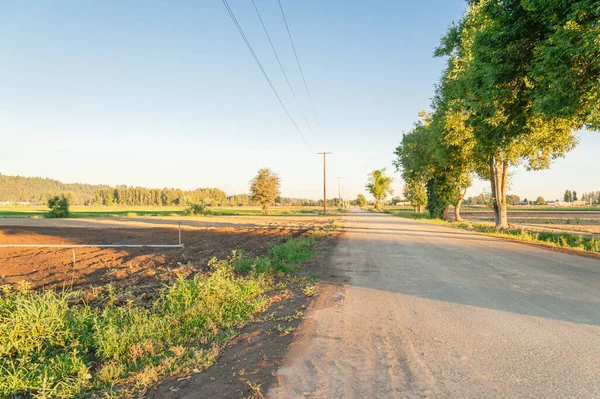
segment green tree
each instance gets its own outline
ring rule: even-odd
[[[572,200],[574,201],[578,201],[577,193],[578,192],[574,191],[572,193]]]
[[[458,25],[451,27],[436,54],[450,56],[453,67],[451,73],[454,88],[458,87],[469,115],[467,123],[473,128],[476,144],[474,151],[480,161],[488,165],[487,171],[479,171],[479,176],[490,180],[497,228],[508,228],[506,200],[509,167],[521,164],[532,170],[548,168],[552,159],[563,156],[576,145],[577,140],[572,131],[585,125],[597,127],[598,101],[585,101],[581,99],[598,98],[600,69],[597,56],[590,60],[591,65],[583,68],[588,75],[577,75],[584,83],[579,88],[575,79],[571,81],[573,97],[580,99],[570,112],[561,111],[561,107],[548,105],[562,93],[547,81],[545,92],[537,85],[536,79],[542,79],[544,66],[560,61],[560,53],[551,51],[554,41],[564,37],[563,27],[577,18],[590,31],[596,32],[599,8],[590,6],[590,1],[551,2],[538,0],[506,1],[477,0],[471,2],[466,14]],[[576,61],[567,63],[570,69],[582,71]],[[580,13],[587,14],[586,18],[576,16]]]
[[[258,173],[251,181],[250,189],[252,202],[260,205],[264,214],[268,213],[269,206],[275,203],[276,198],[280,195],[280,177],[268,168],[263,168],[258,171]]]
[[[427,194],[425,186],[421,183],[413,179],[404,186],[403,195],[411,204],[415,213],[422,213],[423,209],[427,204]]]
[[[542,196],[538,196],[536,200],[536,205],[546,205],[546,201]]]
[[[364,186],[367,190],[375,199],[375,209],[379,211],[381,210],[381,201],[385,199],[388,195],[392,195],[393,191],[391,185],[393,182],[393,178],[385,175],[385,168],[381,169],[372,171],[368,176],[368,183]]]
[[[367,201],[366,197],[362,194],[358,194],[356,201],[357,205],[360,207],[364,207],[367,205]]]
[[[465,162],[466,156],[462,153],[465,148],[465,137],[468,133],[457,124],[447,129],[445,123],[449,114],[444,112],[438,101],[436,112],[432,115],[421,111],[420,118],[411,131],[404,135],[400,144],[395,150],[396,158],[394,162],[396,169],[402,173],[402,177],[410,189],[418,187],[426,187],[427,207],[432,217],[447,219],[449,205],[454,204],[457,208],[457,215],[460,221],[460,207],[465,194],[466,188],[470,183],[470,164]]]
[[[571,202],[572,200],[572,194],[570,190],[566,190],[564,194],[563,198],[565,202]]]
[[[515,205],[521,201],[521,200],[520,196],[513,194],[509,194],[507,197],[507,203],[510,205]]]
[[[48,206],[50,209],[48,216],[51,218],[65,218],[69,217],[70,213],[69,208],[69,199],[67,196],[60,194],[62,195],[53,196],[48,199]]]

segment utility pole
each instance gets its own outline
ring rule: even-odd
[[[340,182],[341,184],[341,179],[343,179],[343,177],[337,177],[338,183],[338,203],[343,209],[343,206],[341,196],[341,189]]]
[[[327,206],[326,187],[326,156],[332,154],[332,152],[324,152],[320,153],[316,153],[319,155],[323,154],[324,166],[324,172],[323,170],[324,176],[324,180],[323,184],[324,192],[324,197],[323,210],[324,208],[323,214],[326,215],[327,211]]]

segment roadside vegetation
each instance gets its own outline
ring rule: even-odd
[[[305,237],[289,240],[269,248],[268,255],[261,257],[250,257],[236,250],[226,259],[211,259],[206,271],[188,279],[180,277],[163,289],[157,299],[145,306],[119,299],[118,293],[111,289],[103,300],[88,304],[81,291],[32,291],[26,281],[16,287],[4,286],[0,292],[0,397],[68,398],[83,397],[129,397],[139,394],[162,377],[182,371],[201,372],[212,364],[225,344],[248,322],[269,305],[268,292],[277,289],[288,274],[315,255],[317,239],[336,232],[338,225],[332,224],[329,228]],[[314,283],[311,279],[303,289],[311,296],[314,291]]]
[[[385,209],[384,212],[398,216],[414,219],[424,220],[429,222],[484,234],[492,236],[514,239],[519,241],[537,243],[551,246],[578,250],[586,252],[600,253],[600,239],[596,238],[592,236],[588,237],[581,235],[566,233],[558,233],[547,231],[537,231],[530,229],[513,227],[501,230],[496,229],[494,225],[483,223],[479,223],[467,221],[445,221],[440,219],[434,218],[427,214],[412,213],[406,209]]]
[[[422,112],[413,129],[405,134],[396,150],[395,166],[408,186],[405,194],[417,212],[425,205],[432,218],[449,220],[448,207],[454,205],[456,220],[461,220],[460,209],[473,175],[490,182],[490,201],[494,214],[495,228],[509,229],[507,195],[510,171],[521,164],[529,170],[546,170],[554,159],[563,157],[578,144],[576,133],[580,129],[596,130],[600,129],[600,48],[598,24],[600,12],[596,1],[587,0],[557,1],[500,1],[478,0],[471,2],[459,22],[450,26],[434,55],[447,58],[447,67],[437,85],[430,112]],[[570,202],[578,197],[567,192],[564,198]],[[542,205],[546,201],[541,197],[536,202]]]

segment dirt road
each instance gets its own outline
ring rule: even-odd
[[[600,397],[600,260],[571,255],[388,215],[354,212],[346,218],[344,233],[322,277],[323,292],[312,307],[289,349],[283,366],[277,372],[277,382],[267,393],[272,398],[524,398]]]

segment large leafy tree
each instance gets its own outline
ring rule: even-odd
[[[480,177],[490,179],[497,228],[508,228],[506,195],[509,166],[523,164],[529,169],[545,169],[554,158],[563,156],[577,144],[573,130],[585,125],[592,126],[597,124],[598,104],[590,99],[598,97],[598,57],[582,68],[577,61],[580,57],[566,54],[566,67],[570,73],[570,102],[574,105],[566,111],[559,106],[563,93],[544,77],[543,70],[555,62],[560,62],[554,48],[560,42],[566,49],[575,38],[564,31],[566,26],[574,24],[573,19],[577,19],[580,29],[593,36],[597,29],[591,21],[598,20],[598,7],[591,7],[592,1],[548,2],[529,0],[470,0],[470,6],[465,16],[458,25],[451,27],[436,54],[449,56],[453,62],[450,77],[464,101],[465,110],[469,116],[465,123],[473,129],[475,144],[473,152],[478,161],[487,165],[487,171],[479,170]],[[597,43],[586,47],[593,53]]]
[[[396,159],[394,163],[397,170],[401,172],[409,192],[415,192],[414,198],[418,198],[416,209],[420,209],[426,204],[431,217],[448,219],[448,209],[451,204],[455,204],[456,218],[460,221],[460,207],[465,195],[467,187],[471,185],[471,175],[473,167],[473,161],[470,155],[473,147],[471,130],[464,123],[465,117],[456,104],[449,104],[439,94],[434,102],[435,113],[431,114],[422,112],[419,120],[411,131],[404,135],[400,145],[395,149]],[[420,195],[426,188],[427,201],[420,200]]]
[[[269,206],[275,203],[276,198],[280,195],[280,180],[279,176],[268,168],[263,168],[259,170],[257,175],[252,179],[250,188],[251,194],[251,200],[253,203],[260,204],[264,214],[268,213]]]
[[[371,172],[368,176],[368,181],[365,187],[370,194],[375,198],[375,209],[379,211],[381,210],[381,201],[389,195],[393,195],[393,189],[390,187],[393,182],[393,178],[385,175],[386,168],[382,168],[384,169],[375,170]]]

